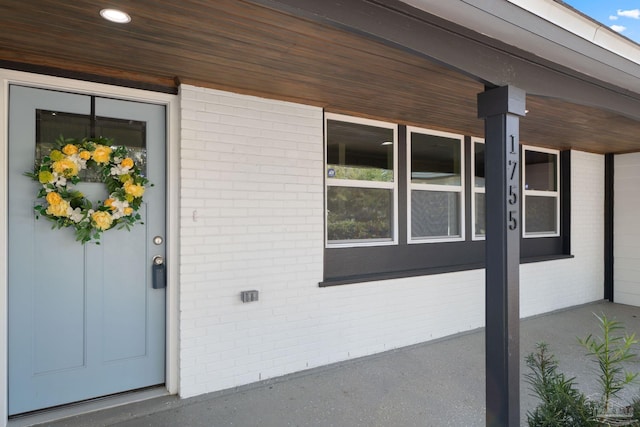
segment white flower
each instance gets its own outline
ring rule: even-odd
[[[73,222],[77,223],[81,222],[84,218],[81,208],[76,208],[74,209],[70,207],[67,210],[68,216]]]
[[[113,166],[110,171],[110,174],[113,175],[120,176],[128,173],[130,169],[131,168],[125,167],[123,167],[119,165],[115,166]]]
[[[114,198],[112,203],[111,204],[111,209],[112,207],[113,211],[111,214],[114,220],[122,217],[125,216],[125,208],[129,207],[129,203],[126,201],[122,201]]]
[[[78,167],[78,171],[80,171],[86,169],[86,160],[81,159],[78,152],[74,154],[68,157],[69,159],[74,162],[74,164]]]
[[[67,185],[67,178],[62,175],[55,172],[53,172],[54,179],[53,182],[54,185],[59,188],[64,187]]]

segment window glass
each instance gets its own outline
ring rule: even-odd
[[[474,149],[474,186],[477,188],[485,188],[485,145],[482,143],[473,143]]]
[[[486,229],[485,190],[485,145],[482,141],[472,138],[473,172],[472,186],[473,224],[473,239],[477,240],[485,238],[486,234]]]
[[[557,191],[557,164],[558,154],[529,150],[525,150],[525,190],[552,191]]]
[[[558,185],[559,173],[559,152],[551,150],[539,149],[524,147],[523,153],[525,166],[523,171],[524,191],[524,237],[538,237],[555,236],[559,234],[559,209],[560,195]]]
[[[544,234],[555,233],[557,230],[557,200],[555,197],[533,196],[526,196],[525,204],[526,206],[525,220],[526,228],[525,232],[528,234]]]
[[[485,193],[475,193],[475,213],[474,217],[475,223],[475,236],[486,236],[486,216],[485,197]]]
[[[36,162],[40,163],[44,153],[49,153],[54,147],[54,143],[61,135],[67,138],[74,138],[81,139],[90,135],[90,116],[86,115],[36,109]]]
[[[370,120],[353,118],[331,114],[327,114],[326,123],[326,186],[327,244],[332,245],[363,245],[395,243],[397,222],[396,217],[397,197],[395,173],[396,125]]]
[[[425,191],[414,190],[411,194],[411,234],[412,238],[422,238],[451,237],[460,235],[460,193],[455,192]]]
[[[461,185],[461,141],[458,139],[413,132],[411,134],[411,182],[435,185]]]
[[[348,187],[327,187],[328,228],[328,241],[340,241],[374,239],[380,239],[391,240],[392,234],[393,191],[384,189]]]
[[[394,181],[393,160],[394,146],[394,133],[393,129],[327,119],[327,177],[330,178],[369,181],[375,181],[390,182]]]

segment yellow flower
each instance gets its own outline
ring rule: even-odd
[[[47,214],[59,217],[68,217],[68,211],[70,206],[67,201],[60,199],[62,200],[58,203],[48,205],[46,212]],[[51,194],[57,194],[55,193],[48,193]]]
[[[71,144],[68,144],[63,147],[62,152],[68,156],[70,156],[77,153],[78,151],[78,147],[75,145]]]
[[[114,199],[113,198],[109,198],[105,200],[104,205],[104,206],[108,207],[112,210],[115,210],[116,208],[117,207],[113,206]]]
[[[76,176],[78,173],[78,166],[71,160],[65,157],[64,159],[57,161],[52,164],[52,168],[56,173],[61,174],[67,177]]]
[[[61,151],[57,150],[52,150],[49,156],[53,161],[57,161],[61,160],[65,157],[63,153]]]
[[[123,174],[125,175],[121,175],[119,179],[120,179],[120,182],[124,183],[130,180],[131,180],[131,176],[128,174]]]
[[[46,184],[52,181],[53,181],[53,175],[51,172],[47,171],[40,171],[38,175],[39,182],[43,184]]]
[[[102,211],[98,211],[93,213],[91,217],[92,221],[96,228],[104,231],[110,228],[112,224],[113,220],[112,216],[107,212]]]
[[[120,165],[124,168],[132,168],[134,165],[134,161],[130,158],[126,157],[128,158],[123,159]]]
[[[131,194],[125,194],[125,200],[130,203],[133,202],[134,198]]]
[[[125,182],[124,185],[124,189],[126,194],[130,194],[134,197],[141,197],[144,193],[145,189],[144,187],[140,185],[134,184],[132,180]]]
[[[125,207],[124,210],[124,215],[130,215],[134,212],[133,208],[129,207]]]
[[[111,148],[103,145],[96,145],[95,149],[92,156],[93,160],[97,163],[105,163],[109,161],[110,159],[111,152]]]
[[[55,205],[60,204],[63,200],[61,196],[56,192],[49,192],[46,197],[46,201],[51,205]]]
[[[86,151],[82,151],[79,153],[79,157],[83,160],[89,160],[91,157],[91,152],[84,150]]]

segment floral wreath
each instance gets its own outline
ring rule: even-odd
[[[78,139],[66,139],[60,136],[56,141],[53,148],[35,168],[34,172],[25,174],[43,185],[36,197],[43,199],[45,203],[34,207],[36,218],[43,216],[54,223],[53,228],[71,227],[75,229],[76,240],[83,244],[94,239],[98,245],[102,232],[116,227],[128,229],[142,219],[138,211],[142,203],[142,197],[149,182],[129,155],[128,149],[123,146],[112,146],[113,140],[103,137]],[[80,181],[79,172],[90,167],[94,167],[101,182],[105,184],[110,196],[107,199],[94,205],[80,192],[72,188],[69,183],[76,184]]]

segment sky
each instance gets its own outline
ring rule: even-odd
[[[634,41],[640,44],[640,0],[564,0],[564,2],[576,9]]]

